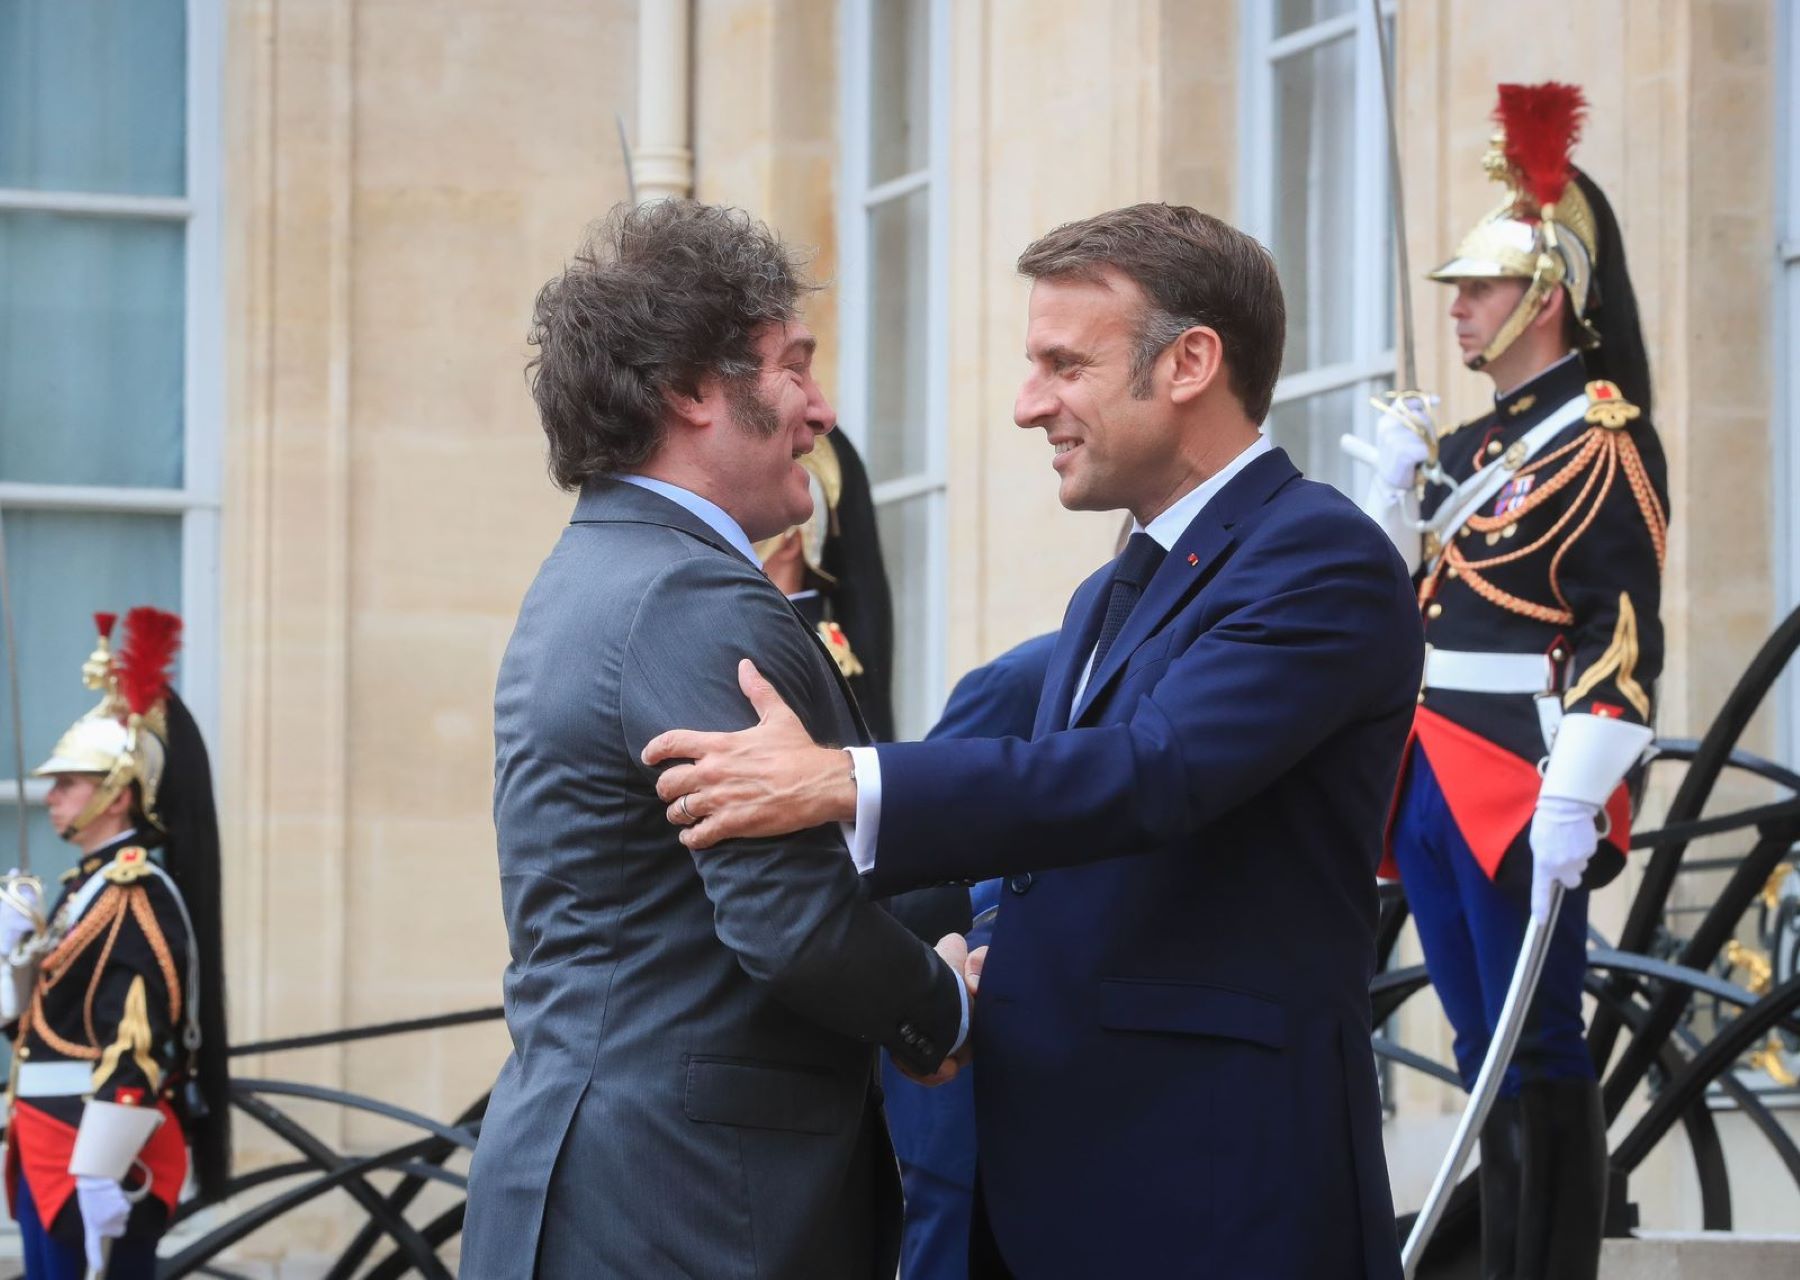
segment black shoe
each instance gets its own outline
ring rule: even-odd
[[[1560,1080],[1525,1084],[1521,1097],[1522,1156],[1515,1263],[1518,1280],[1596,1280],[1605,1215],[1607,1176],[1606,1126],[1599,1087],[1594,1081]]]
[[[1518,1213],[1521,1182],[1521,1108],[1518,1099],[1497,1098],[1481,1131],[1478,1176],[1480,1199],[1481,1280],[1516,1280],[1515,1255],[1518,1233]]]

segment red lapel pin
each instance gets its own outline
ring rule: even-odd
[[[1187,559],[1190,566],[1197,566],[1199,559],[1198,555],[1195,553],[1189,553]]]

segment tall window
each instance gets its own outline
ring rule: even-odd
[[[21,677],[26,761],[16,761],[9,721],[0,725],[0,849],[17,842],[13,778],[45,756],[61,730],[95,701],[79,681],[79,664],[92,645],[92,611],[148,604],[179,611],[187,622],[179,683],[204,730],[216,727],[218,487],[221,398],[217,175],[220,18],[216,0],[14,0],[0,5],[0,499]],[[51,870],[71,860],[47,824],[40,784],[31,787],[33,869]],[[10,696],[0,680],[0,703],[11,716]]]
[[[1376,23],[1368,0],[1245,0],[1241,7],[1244,47],[1242,165],[1245,225],[1273,250],[1282,277],[1288,312],[1287,344],[1267,431],[1308,475],[1359,494],[1363,483],[1337,443],[1344,431],[1371,432],[1374,416],[1367,399],[1392,385],[1395,362],[1394,286],[1386,112]],[[1382,0],[1383,19],[1391,49],[1394,0]]]
[[[843,428],[867,460],[895,605],[894,703],[900,736],[919,737],[930,727],[942,698],[946,599],[944,408],[946,401],[946,204],[948,0],[845,0],[843,10],[843,202],[840,212],[842,349],[839,410]]]

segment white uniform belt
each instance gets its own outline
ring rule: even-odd
[[[1552,688],[1552,664],[1543,654],[1497,653],[1429,649],[1426,656],[1424,686],[1431,689],[1500,694],[1543,694]]]
[[[20,1098],[87,1095],[93,1092],[94,1064],[82,1061],[29,1062],[19,1064],[16,1086],[16,1096]]]

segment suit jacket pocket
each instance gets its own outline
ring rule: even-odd
[[[1099,982],[1099,1018],[1101,1026],[1115,1030],[1157,1032],[1228,1038],[1280,1049],[1288,1043],[1288,1019],[1284,1008],[1269,999],[1229,989],[1174,981],[1114,980]]]
[[[685,1057],[686,1081],[683,1106],[686,1116],[697,1122],[827,1135],[841,1132],[850,1120],[846,1084],[827,1070],[734,1057],[689,1055]]]

